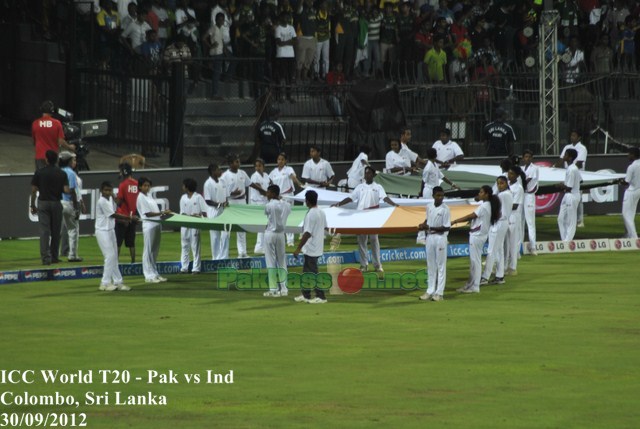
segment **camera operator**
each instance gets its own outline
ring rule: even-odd
[[[60,146],[70,151],[75,152],[75,145],[67,143],[64,137],[64,132],[61,122],[52,116],[55,112],[55,108],[52,101],[47,100],[41,104],[40,109],[42,116],[32,122],[32,134],[35,150],[35,159],[36,171],[46,166],[46,155],[47,150],[52,150],[58,153]]]

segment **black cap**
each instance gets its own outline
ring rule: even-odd
[[[125,163],[120,164],[119,168],[121,172],[124,177],[129,176],[132,174],[132,167],[129,163],[123,162]]]

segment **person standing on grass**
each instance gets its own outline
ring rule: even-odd
[[[381,200],[394,207],[399,206],[389,198],[381,185],[373,182],[376,173],[372,167],[368,166],[365,169],[365,183],[360,184],[351,192],[350,196],[335,204],[331,207],[339,207],[347,204],[351,202],[357,202],[357,211],[369,210],[378,208]],[[367,241],[370,241],[371,245],[372,261],[376,272],[382,274],[384,271],[381,265],[381,260],[379,238],[377,234],[358,234],[357,239],[359,248],[360,264],[360,270],[366,272],[368,268],[368,259]]]
[[[460,223],[471,221],[469,243],[470,269],[469,279],[465,285],[456,291],[468,294],[480,292],[480,285],[482,266],[482,251],[484,244],[487,240],[490,227],[496,223],[500,217],[500,201],[498,197],[494,195],[491,186],[485,185],[480,188],[479,194],[474,199],[481,202],[480,206],[472,213],[451,222],[451,226]]]
[[[577,222],[577,214],[580,197],[580,184],[582,180],[579,170],[575,162],[578,156],[577,149],[568,149],[564,151],[564,160],[568,165],[566,170],[564,182],[557,185],[564,194],[561,204],[557,222],[559,227],[560,237],[562,241],[569,241],[573,240],[575,234]]]
[[[214,218],[219,216],[228,205],[228,193],[226,188],[220,179],[222,172],[217,163],[211,163],[208,167],[209,176],[204,185],[204,197],[207,208],[207,218]],[[222,231],[218,230],[210,230],[210,241],[212,257],[213,260],[220,260],[228,257],[228,251],[225,256],[221,238]]]
[[[299,181],[293,168],[287,165],[287,154],[283,152],[277,156],[277,166],[269,175],[272,184],[277,185],[280,189],[280,196],[283,197],[293,195],[295,189],[294,184],[301,188],[305,186]],[[294,246],[294,233],[287,233],[286,236],[287,246]]]
[[[124,284],[122,275],[119,269],[118,260],[118,253],[117,242],[115,232],[115,219],[120,219],[127,220],[131,222],[135,220],[135,215],[124,215],[116,212],[116,205],[112,198],[113,190],[112,184],[108,182],[103,182],[100,188],[101,196],[98,201],[96,207],[95,234],[98,245],[104,258],[103,276],[99,288],[102,291],[129,291],[131,288]]]
[[[40,253],[42,264],[47,265],[60,262],[59,257],[59,248],[63,209],[61,204],[62,194],[70,192],[68,178],[66,174],[57,166],[58,154],[55,150],[47,150],[45,154],[46,158],[46,166],[36,171],[33,176],[31,182],[32,188],[30,202],[30,210],[33,215],[37,214],[40,228]],[[39,198],[36,208],[36,194]]]
[[[201,269],[201,244],[200,229],[183,227],[181,229],[181,274],[186,274],[188,271],[190,250],[193,256],[192,274],[199,274]],[[197,191],[197,183],[193,178],[188,178],[183,180],[183,185],[182,189],[184,193],[181,198],[180,203],[180,214],[197,217],[206,217],[207,213],[207,206],[203,197]]]
[[[428,284],[426,292],[420,296],[420,300],[442,301],[443,299],[446,282],[447,244],[448,233],[451,227],[449,207],[443,203],[444,197],[444,190],[439,186],[433,187],[433,202],[427,205],[426,214],[426,220],[422,224],[418,225],[418,230],[426,232],[426,258],[428,274]]]
[[[564,146],[559,159],[556,164],[556,168],[564,165],[564,168],[568,168],[568,164],[564,159],[566,150],[573,149],[578,153],[574,163],[580,171],[585,171],[588,154],[588,151],[585,145],[581,143],[582,135],[578,129],[573,129],[570,134],[570,143]],[[584,227],[584,210],[581,191],[579,194],[579,199],[577,211],[577,227]]]
[[[265,161],[258,157],[254,162],[255,170],[250,179],[253,186],[249,188],[249,203],[253,205],[266,205],[268,201],[266,194],[267,189],[271,183],[269,176],[265,171]],[[264,232],[258,232],[253,254],[265,254],[263,243],[264,239]]]
[[[246,188],[251,185],[251,180],[245,171],[240,169],[240,160],[237,154],[229,154],[227,158],[229,168],[221,175],[220,180],[224,185],[229,196],[228,200],[230,205],[246,205],[247,201]],[[246,246],[246,232],[236,232],[238,258],[248,258]],[[223,231],[221,237],[222,259],[227,259],[229,256],[229,248],[230,232]]]
[[[497,222],[492,225],[489,230],[487,255],[484,272],[480,281],[480,285],[491,284],[504,284],[505,262],[505,242],[509,226],[509,221],[513,208],[513,195],[509,187],[508,177],[503,176],[499,176],[496,181],[500,203],[500,216]],[[490,283],[489,279],[494,268],[495,265],[495,278]]]
[[[162,225],[158,222],[151,220],[154,218],[159,220],[162,215],[171,213],[167,210],[161,212],[157,203],[149,193],[152,183],[147,177],[140,177],[138,181],[138,187],[140,192],[137,199],[137,210],[143,222],[143,235],[144,245],[142,262],[143,274],[147,283],[156,283],[165,282],[168,280],[158,274],[157,267],[157,259],[160,247]]]
[[[267,197],[268,201],[265,207],[265,213],[267,216],[267,225],[265,229],[263,242],[266,266],[268,273],[269,290],[263,294],[266,297],[283,297],[288,295],[287,282],[287,266],[285,248],[285,230],[288,217],[291,212],[291,206],[280,198],[280,188],[276,185],[270,185],[267,189]]]
[[[62,197],[63,215],[62,232],[68,236],[67,240],[61,240],[66,242],[68,251],[67,257],[69,262],[80,262],[84,259],[78,256],[79,233],[80,205],[78,198],[79,191],[77,181],[77,176],[73,168],[76,156],[75,154],[67,151],[64,151],[59,154],[59,167],[64,171],[68,178],[69,188],[69,193],[65,192]],[[63,244],[62,249],[66,248]]]
[[[303,225],[303,234],[299,244],[293,253],[293,257],[297,258],[302,250],[304,257],[303,274],[309,274],[315,278],[313,282],[316,297],[312,299],[310,289],[303,287],[301,295],[295,298],[295,302],[304,302],[312,304],[322,304],[327,302],[324,291],[317,286],[318,264],[318,258],[323,255],[325,230],[327,226],[326,214],[317,206],[318,195],[316,191],[306,191],[305,198],[305,203],[309,210],[305,217]],[[305,282],[304,286],[309,285]]]
[[[622,215],[626,232],[625,237],[635,239],[639,238],[638,237],[635,225],[635,216],[640,196],[640,148],[636,147],[629,148],[629,159],[631,163],[627,169],[625,178],[620,180],[621,184],[628,186],[624,193],[622,209]]]
[[[533,162],[533,152],[530,150],[524,150],[522,159],[524,166],[523,170],[526,178],[524,185],[525,192],[523,205],[524,217],[528,231],[529,243],[529,251],[531,255],[537,256],[536,245],[536,193],[538,189],[539,177],[539,168]],[[524,231],[523,238],[524,240]]]
[[[524,190],[518,178],[522,179],[523,173],[519,166],[511,166],[508,172],[509,188],[513,195],[513,201],[512,210],[508,220],[509,226],[507,236],[507,249],[506,260],[507,268],[506,275],[517,275],[517,264],[522,242],[522,224],[523,212]]]
[[[118,252],[120,255],[120,249],[123,242],[129,250],[131,263],[135,263],[136,257],[135,241],[136,235],[136,229],[138,217],[136,215],[136,205],[139,192],[138,187],[138,181],[132,178],[132,166],[126,162],[119,165],[121,178],[123,179],[119,185],[116,200],[117,208],[116,212],[124,216],[117,217],[115,228]]]

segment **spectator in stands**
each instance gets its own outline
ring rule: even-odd
[[[409,81],[415,81],[414,62],[414,43],[413,43],[415,31],[414,32],[415,17],[411,10],[411,1],[403,1],[400,7],[400,12],[397,17],[398,39],[398,60],[400,64],[399,75],[400,80],[406,79]]]
[[[295,56],[294,45],[296,37],[296,33],[294,28],[289,22],[291,18],[289,14],[285,12],[280,17],[279,25],[275,28],[274,35],[277,45],[275,62],[276,80],[277,85],[286,85],[286,92],[287,98],[292,104],[294,101],[291,92],[291,87],[294,81],[295,65]]]
[[[486,156],[511,156],[514,150],[513,145],[516,140],[515,132],[510,124],[506,123],[506,112],[500,108],[496,112],[496,119],[486,125],[483,130],[483,143],[487,148],[487,152]]]
[[[211,26],[216,25],[216,18],[218,13],[223,13],[225,17],[223,27],[223,41],[227,49],[233,54],[232,42],[231,37],[231,27],[233,23],[232,16],[230,12],[227,0],[217,0],[216,5],[212,8],[211,15]]]
[[[315,59],[317,43],[316,33],[317,27],[317,12],[313,5],[313,0],[304,0],[299,2],[299,6],[295,15],[296,29],[298,33],[296,40],[295,50],[297,77],[298,82],[302,82],[308,79],[311,68],[314,63]]]
[[[457,142],[450,140],[451,134],[451,130],[447,128],[443,128],[440,132],[440,139],[434,142],[432,148],[436,150],[436,156],[435,163],[437,164],[442,168],[448,168],[449,166],[454,165],[464,159],[464,154]]]
[[[419,30],[416,33],[414,39],[414,44],[415,62],[420,66],[416,68],[421,78],[421,81],[424,81],[424,71],[422,65],[426,54],[433,46],[433,40],[431,31],[432,23],[430,19],[426,19],[421,22]]]
[[[236,38],[236,56],[240,59],[236,68],[237,74],[239,80],[246,80],[250,81],[252,77],[252,68],[255,63],[250,63],[245,59],[252,56],[252,47],[245,36],[253,27],[257,26],[256,17],[252,0],[241,0],[238,4],[234,18]],[[244,98],[244,84],[239,84],[239,94],[240,98]]]
[[[579,75],[584,71],[586,66],[584,53],[580,46],[578,37],[572,37],[569,43],[569,47],[565,53],[565,55],[569,55],[571,59],[566,65],[565,70],[565,76],[564,81],[568,84],[572,85],[577,83]]]
[[[317,78],[321,80],[324,79],[329,70],[329,55],[331,31],[331,24],[329,12],[329,8],[327,0],[322,0],[319,6],[316,23],[316,37],[317,41],[316,50],[314,69]]]
[[[126,47],[135,55],[140,55],[142,45],[146,40],[146,32],[151,29],[150,25],[146,22],[146,10],[142,7],[136,15],[136,19],[127,26],[121,35],[121,37],[124,42]]]
[[[158,39],[156,30],[147,30],[147,40],[143,44],[141,48],[141,55],[147,60],[150,67],[150,73],[155,74],[160,66],[161,60],[161,56],[162,46]]]
[[[424,63],[425,73],[430,83],[439,83],[441,84],[445,82],[445,67],[447,63],[447,55],[444,50],[445,38],[441,37],[435,39],[434,46],[425,54]]]
[[[34,174],[31,182],[32,188],[30,202],[30,210],[32,215],[37,214],[40,227],[40,253],[42,264],[47,265],[60,262],[59,257],[59,247],[62,218],[62,193],[70,191],[67,175],[57,166],[58,155],[56,150],[47,150],[45,154],[46,160],[46,166],[38,170]],[[36,208],[36,196],[38,196],[38,203]]]
[[[316,145],[312,145],[310,148],[310,159],[304,163],[301,180],[305,182],[307,186],[314,187],[312,188],[322,187],[326,188],[331,186],[335,174],[329,162],[322,158],[321,159],[322,150]]]
[[[250,83],[250,94],[255,99],[261,97],[265,90],[265,85],[267,69],[265,65],[268,60],[267,55],[269,41],[268,40],[268,32],[273,33],[270,22],[265,22],[265,18],[259,16],[257,25],[252,25],[248,27],[246,32],[241,35],[249,45],[250,53],[251,57],[261,58],[263,60],[252,62],[250,66],[252,71]],[[314,45],[314,53],[315,51],[315,43]]]
[[[620,24],[619,37],[619,69],[623,72],[631,72],[635,70],[634,60],[635,48],[636,18],[630,15],[625,18],[624,24]]]
[[[169,45],[165,50],[163,54],[163,59],[165,64],[169,64],[177,62],[188,62],[191,58],[191,52],[189,48],[186,43],[186,38],[182,35],[178,35],[175,42]]]
[[[190,0],[179,0],[178,7],[175,12],[177,33],[185,36],[187,44],[191,52],[192,58],[201,56],[201,47],[198,26],[199,24],[196,18],[195,11],[190,7]],[[191,79],[191,83],[187,92],[192,93],[200,79],[201,66],[199,61],[193,60],[190,65],[189,74]]]
[[[40,107],[41,117],[33,121],[31,130],[35,151],[35,165],[37,170],[47,165],[46,154],[47,150],[52,150],[58,153],[60,147],[64,148],[73,152],[75,151],[75,145],[66,143],[61,122],[52,116],[55,112],[55,107],[52,101],[48,100],[42,103]]]
[[[391,138],[389,142],[391,150],[386,154],[385,161],[385,168],[386,172],[401,175],[410,175],[414,171],[414,167],[411,166],[411,162],[400,154],[400,141],[396,138]]]
[[[151,24],[150,25],[157,31],[158,39],[164,49],[171,34],[171,28],[173,24],[170,18],[166,3],[166,0],[152,0],[152,7],[148,15],[148,19]]]
[[[99,31],[98,39],[100,62],[100,67],[104,69],[109,68],[113,61],[119,61],[118,56],[120,48],[119,39],[121,31],[119,17],[114,3],[110,0],[101,0],[101,7],[96,17]]]
[[[203,38],[203,44],[212,58],[212,66],[213,70],[212,75],[212,81],[210,99],[215,100],[220,100],[224,99],[219,94],[219,84],[223,69],[224,63],[224,47],[223,36],[224,14],[220,12],[216,17],[216,21],[215,25],[211,26]]]
[[[345,73],[344,75],[343,70],[342,63],[337,63],[334,69],[327,74],[326,78],[326,82],[328,86],[328,101],[330,109],[336,120],[343,123],[343,110],[342,105],[344,92],[339,88],[346,83]]]
[[[472,27],[469,32],[469,37],[472,44],[472,48],[474,52],[485,46],[485,40],[492,41],[488,31],[486,29],[487,23],[485,15],[480,15],[475,21]]]
[[[336,3],[335,18],[336,25],[335,32],[335,37],[336,43],[332,58],[333,63],[341,63],[345,76],[350,80],[353,76],[353,71],[358,35],[358,12],[355,7],[354,0],[345,0]]]
[[[380,30],[383,17],[383,14],[377,6],[377,0],[367,0],[365,4],[366,9],[364,15],[367,25],[366,59],[363,64],[364,68],[363,76],[368,77],[371,75],[376,76],[381,72]]]
[[[613,69],[613,63],[614,53],[610,46],[608,34],[602,34],[592,51],[590,60],[593,73],[610,74]]]
[[[130,13],[132,12],[131,5],[133,4],[137,8],[137,0],[117,0],[117,10],[119,14],[120,21],[122,22],[127,16],[131,16],[135,21],[135,14]]]
[[[386,1],[384,8],[384,13],[380,28],[380,46],[381,60],[384,65],[384,75],[388,77],[390,68],[397,58],[397,45],[399,40],[398,33],[398,24],[397,17],[393,9],[393,3]]]
[[[136,21],[137,17],[138,8],[137,7],[137,3],[134,1],[132,1],[127,4],[126,9],[126,13],[123,14],[120,10],[120,3],[118,8],[119,14],[119,18],[121,28],[124,32],[129,26],[129,25]]]

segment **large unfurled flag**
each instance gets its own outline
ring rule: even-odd
[[[425,205],[409,207],[384,207],[366,210],[355,210],[347,208],[327,207],[322,208],[327,218],[327,229],[332,233],[355,234],[387,234],[413,232],[417,232],[417,226],[426,220],[426,210]],[[215,218],[204,218],[175,214],[164,217],[161,221],[166,227],[184,227],[208,230],[242,231],[255,233],[264,232],[267,221],[263,206],[255,205],[231,205],[224,209],[223,213]],[[303,220],[308,208],[301,206],[295,206],[289,216],[286,227],[286,232],[302,233]],[[474,211],[478,205],[466,203],[450,206],[452,219],[464,216]]]

